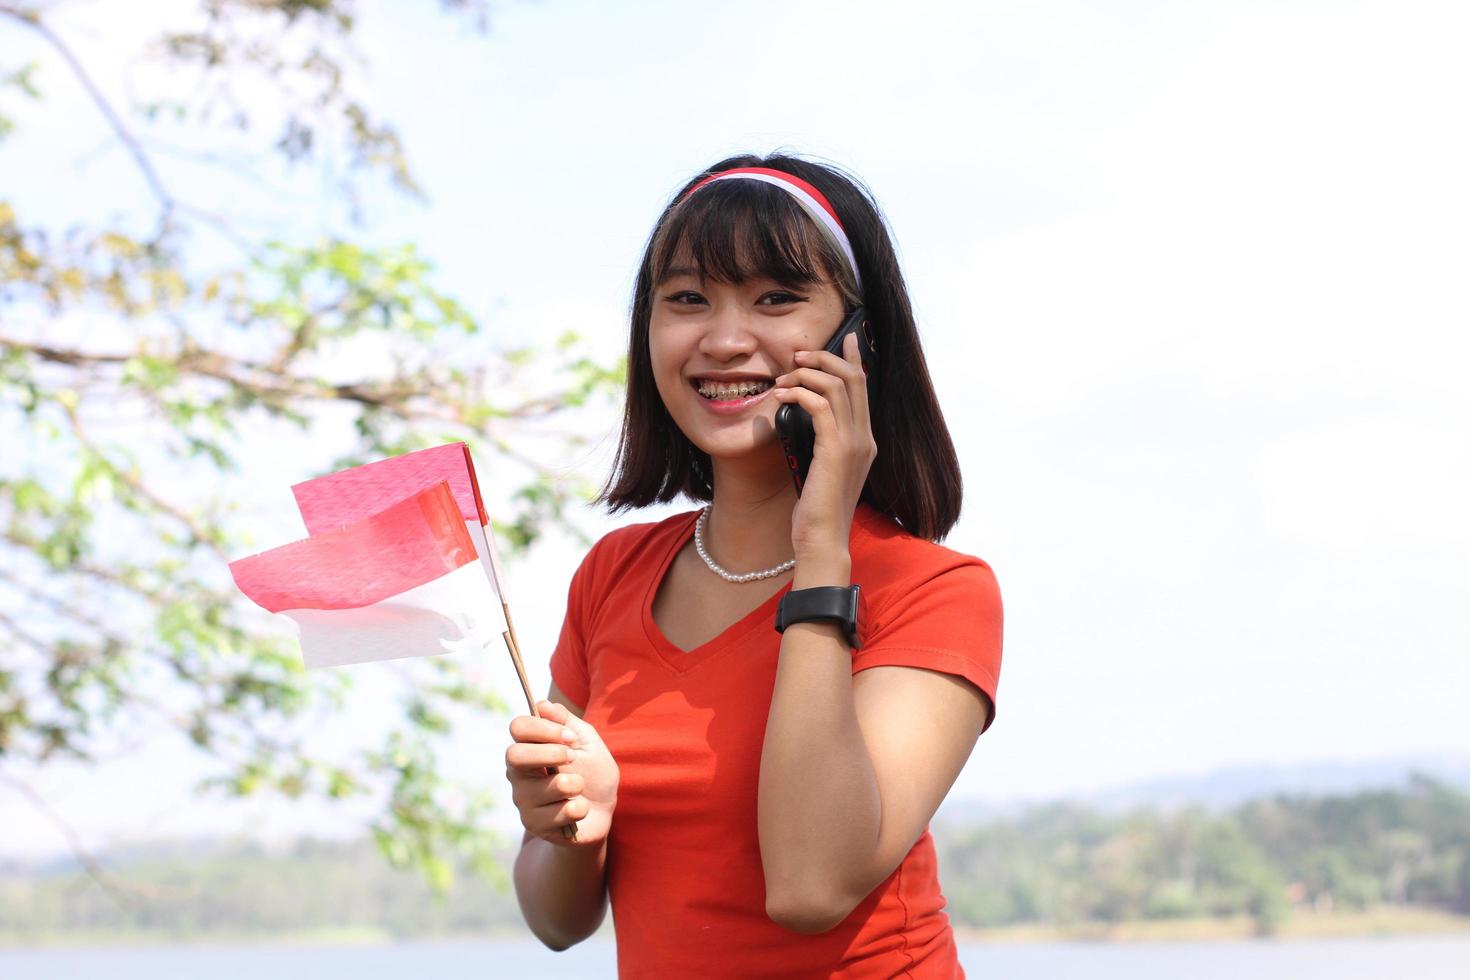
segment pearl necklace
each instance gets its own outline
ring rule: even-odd
[[[796,562],[794,557],[775,567],[766,570],[741,574],[731,573],[714,562],[706,551],[703,540],[703,531],[711,507],[705,506],[696,522],[694,538],[697,552],[709,568],[728,582],[740,583],[772,577],[793,568]]]

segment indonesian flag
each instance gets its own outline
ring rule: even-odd
[[[334,473],[292,487],[309,537],[229,564],[239,589],[264,609],[287,616],[297,627],[306,666],[312,668],[436,654],[476,645],[505,629],[503,579],[466,444],[453,443]]]

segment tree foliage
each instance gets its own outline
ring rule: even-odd
[[[1250,920],[1262,935],[1290,929],[1293,911],[1347,913],[1333,928],[1393,929],[1425,919],[1442,929],[1453,915],[1470,916],[1470,796],[1447,785],[1422,780],[1409,787],[1332,796],[1275,797],[1220,812],[1191,809],[1106,816],[1075,805],[1048,805],[1010,819],[934,827],[947,914],[957,927],[1051,926],[1064,935],[1104,936],[1124,923],[1180,919],[1208,934],[1210,920]],[[455,901],[436,901],[423,878],[366,861],[372,842],[295,842],[289,853],[269,854],[255,844],[191,840],[156,842],[109,856],[147,896],[131,906],[111,902],[66,861],[44,867],[0,866],[0,945],[54,936],[144,939],[278,940],[285,933],[385,935],[404,940],[523,931],[515,896],[494,890],[494,880],[466,882]],[[507,863],[516,850],[512,842],[500,855]]]
[[[936,832],[944,887],[955,920],[980,927],[1039,922],[1062,927],[1149,919],[1250,917],[1261,935],[1275,932],[1294,908],[1359,911],[1383,905],[1433,908],[1470,916],[1470,795],[1422,775],[1406,789],[1386,789],[1339,796],[1279,796],[1255,801],[1221,814],[1194,807],[1167,814],[1146,810],[1111,816],[1069,803],[1036,809],[1019,818]]]
[[[507,711],[505,704],[450,656],[404,661],[402,714],[385,722],[381,744],[333,758],[315,752],[310,734],[349,695],[351,670],[305,673],[295,643],[234,592],[225,563],[254,549],[237,502],[251,498],[248,447],[277,447],[279,458],[317,461],[297,478],[460,438],[497,473],[521,478],[494,527],[511,556],[526,550],[549,525],[572,528],[566,508],[590,492],[554,464],[578,436],[544,428],[568,409],[617,393],[624,369],[594,362],[573,333],[539,345],[496,348],[471,312],[435,284],[433,266],[413,244],[374,245],[361,227],[361,202],[379,189],[421,196],[399,134],[353,92],[354,5],[346,0],[204,0],[189,23],[159,26],[148,58],[187,83],[119,103],[42,4],[0,2],[7,64],[0,64],[0,156],[27,137],[24,107],[46,99],[49,87],[80,86],[125,171],[109,179],[142,181],[149,195],[138,208],[55,228],[0,184],[0,687],[0,779],[44,805],[20,774],[61,758],[102,762],[119,742],[151,731],[177,734],[219,764],[206,788],[240,796],[273,792],[300,799],[376,801],[372,830],[384,855],[448,888],[454,867],[493,868],[485,790],[450,785],[436,763],[435,744],[451,735],[456,711]],[[321,174],[344,217],[332,233],[308,239],[275,233],[228,211],[233,185]],[[166,162],[181,157],[213,167],[217,183],[178,190]],[[444,2],[450,14],[485,21],[482,4]]]

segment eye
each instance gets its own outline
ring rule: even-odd
[[[806,297],[783,291],[775,291],[764,294],[757,302],[763,305],[783,305],[791,303],[806,301]]]
[[[691,291],[679,291],[664,296],[665,301],[677,305],[696,305],[704,302],[704,299],[699,293]]]

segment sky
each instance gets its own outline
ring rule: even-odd
[[[494,9],[488,35],[421,3],[364,4],[360,16],[366,96],[400,127],[429,203],[376,195],[367,202],[373,239],[417,242],[449,288],[506,341],[578,329],[606,359],[625,349],[627,297],[642,244],[665,201],[690,176],[730,153],[790,148],[839,163],[870,185],[894,231],[931,371],[965,471],[964,517],[944,544],[990,562],[1005,601],[1005,649],[995,724],[981,740],[950,795],[1003,802],[1082,793],[1145,779],[1261,762],[1364,761],[1414,754],[1470,754],[1463,714],[1470,681],[1470,403],[1466,271],[1470,256],[1470,131],[1462,124],[1470,11],[1461,4],[1278,1],[1229,3],[847,3],[666,3],[517,2]],[[94,842],[220,827],[318,828],[348,819],[265,802],[227,807],[190,800],[179,777],[195,764],[162,742],[98,770],[36,773],[48,799]],[[55,93],[0,152],[0,191],[56,218],[92,207],[127,209],[140,193],[85,99],[64,89],[57,69]],[[516,619],[534,690],[542,693],[579,545],[556,538],[510,569]],[[93,1],[59,8],[121,80],[143,22],[122,3]],[[450,752],[453,767],[494,780],[503,770],[507,718],[471,724]],[[0,784],[1,846],[33,853],[65,842]],[[284,514],[289,481],[310,459],[260,459],[254,509]],[[601,482],[619,421],[613,408],[588,423],[598,438],[589,452],[547,462]],[[290,234],[313,235],[330,222],[307,183],[268,219]],[[369,733],[384,693],[365,666],[362,696],[331,737]],[[691,508],[684,503],[615,519],[587,510],[580,522],[592,534]],[[502,653],[485,667],[509,703],[520,691]],[[0,52],[30,40],[0,26]]]

